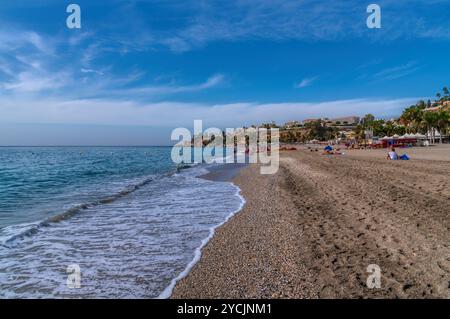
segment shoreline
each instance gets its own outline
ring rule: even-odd
[[[170,284],[164,289],[156,299],[167,299],[172,298],[174,287],[182,280],[187,277],[192,270],[201,259],[202,257],[202,251],[208,244],[214,236],[217,229],[221,227],[242,210],[246,203],[245,199],[241,194],[241,190],[237,185],[232,182],[232,179],[248,164],[234,164],[230,165],[222,165],[208,169],[210,170],[207,174],[196,177],[214,182],[225,182],[229,183],[236,188],[235,196],[239,197],[241,201],[239,208],[227,215],[227,217],[220,223],[210,228],[208,236],[202,240],[200,246],[195,249],[193,259],[188,263],[183,271],[171,280]]]
[[[242,163],[232,163],[230,164],[224,164],[217,166],[208,168],[208,173],[204,175],[199,176],[199,178],[217,182],[227,182],[232,183],[234,179],[238,176],[241,170],[245,168],[248,164]]]
[[[202,250],[202,257],[187,275],[175,285],[171,298],[381,298],[407,298],[424,297],[449,298],[448,281],[450,266],[448,246],[450,179],[445,173],[450,157],[450,147],[434,148],[433,159],[426,159],[426,149],[408,149],[417,158],[407,162],[390,162],[380,157],[384,152],[362,150],[348,152],[343,157],[312,154],[303,149],[291,152],[281,152],[279,173],[269,176],[259,176],[258,165],[248,165],[231,181],[240,188],[247,204],[225,223],[216,229],[215,234]],[[373,290],[366,287],[367,269],[370,264],[380,264],[382,288]]]

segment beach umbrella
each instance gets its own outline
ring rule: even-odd
[[[328,145],[323,149],[326,151],[331,151],[334,149],[329,145]]]
[[[391,139],[387,136],[385,136],[381,139],[384,140],[386,140]]]
[[[396,134],[392,137],[394,138],[398,138],[401,137],[397,134]]]
[[[415,133],[415,138],[424,139],[426,138],[426,136],[422,134],[418,133],[416,135]]]

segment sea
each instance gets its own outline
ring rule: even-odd
[[[186,276],[201,256],[201,250],[213,236],[215,230],[243,207],[244,201],[238,187],[227,181],[211,181],[199,177],[224,164],[176,165],[171,159],[171,147],[0,147],[0,298],[169,298],[176,282]]]

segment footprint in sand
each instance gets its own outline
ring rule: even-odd
[[[448,273],[450,273],[450,261],[447,257],[447,259],[439,260],[437,263],[439,267],[443,270]]]

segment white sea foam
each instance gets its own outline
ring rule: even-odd
[[[109,203],[87,208],[67,219],[40,227],[37,232],[18,237],[6,246],[0,246],[0,297],[9,298],[159,298],[169,297],[177,281],[185,276],[200,258],[202,249],[212,237],[216,228],[224,223],[243,207],[245,202],[239,192],[239,188],[230,183],[208,181],[197,177],[208,172],[204,167],[198,166],[191,169],[183,170],[172,176],[162,176],[134,191]],[[73,263],[81,265],[81,289],[69,289],[66,285],[67,274],[66,267]],[[9,230],[6,237],[31,225],[21,225]]]
[[[235,195],[239,197],[241,201],[241,204],[238,209],[232,212],[226,217],[224,221],[210,228],[208,237],[202,240],[201,245],[197,247],[194,253],[194,257],[191,261],[186,267],[177,277],[172,280],[170,284],[158,297],[158,299],[167,299],[171,296],[177,282],[181,280],[186,277],[195,265],[201,260],[202,250],[213,237],[215,233],[215,230],[225,224],[231,218],[243,208],[246,202],[244,198],[240,193],[240,188],[235,185],[231,183],[236,189],[236,193]]]

